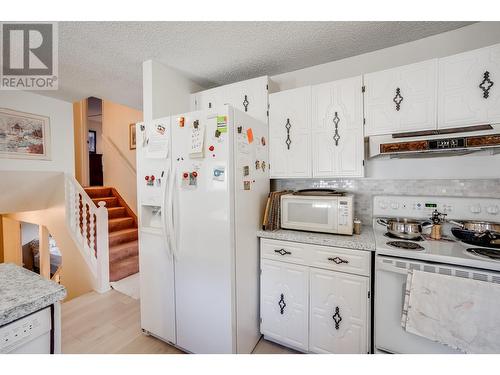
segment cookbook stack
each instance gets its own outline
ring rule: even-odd
[[[291,193],[293,191],[287,190],[283,190],[285,191],[271,192],[269,193],[263,220],[263,229],[267,231],[274,231],[280,229],[281,213],[281,197],[282,195]]]

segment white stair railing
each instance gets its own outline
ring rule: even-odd
[[[110,289],[109,280],[109,253],[108,230],[108,212],[103,201],[98,202],[98,208],[78,182],[72,175],[65,175],[65,184],[66,222],[70,232],[89,268],[95,280],[96,291],[100,293],[106,292]]]

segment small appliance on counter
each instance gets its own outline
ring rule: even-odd
[[[338,234],[353,235],[353,217],[354,199],[353,195],[334,190],[324,189],[308,189],[299,191],[289,194],[281,195],[281,228],[288,229]]]

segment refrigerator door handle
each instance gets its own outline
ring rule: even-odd
[[[177,251],[177,245],[175,229],[174,224],[174,208],[173,199],[174,191],[176,184],[177,169],[175,166],[171,174],[170,179],[170,183],[168,201],[167,205],[169,210],[168,232],[169,232],[170,245],[171,251],[175,259],[178,256]]]
[[[170,242],[170,238],[167,219],[166,216],[170,212],[167,212],[168,207],[167,204],[167,193],[168,189],[167,186],[167,182],[169,182],[169,178],[171,178],[170,173],[170,168],[168,168],[166,172],[166,176],[163,190],[162,199],[162,209],[161,213],[162,229],[163,234],[168,244]],[[172,251],[170,246],[167,246],[168,248],[169,255],[173,255]]]

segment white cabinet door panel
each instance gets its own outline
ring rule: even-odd
[[[244,81],[225,86],[227,91],[228,103],[234,107],[263,122],[268,124],[268,118],[267,114],[268,108],[268,76],[256,78]]]
[[[227,90],[225,86],[207,90],[197,93],[196,104],[197,110],[204,110],[215,109],[229,103],[228,99]]]
[[[364,157],[363,114],[362,76],[356,77],[324,84],[312,86],[312,155],[313,177],[317,178],[324,177],[362,177],[364,173],[363,161]]]
[[[262,259],[261,264],[261,333],[273,339],[301,350],[308,351],[308,315],[309,271],[308,267]]]
[[[310,275],[310,351],[320,353],[366,353],[370,352],[369,331],[369,301],[368,297],[369,285],[369,278],[355,275],[351,275],[338,272],[311,268]]]
[[[437,59],[430,60],[364,75],[365,93],[365,115],[366,121],[365,136],[435,129],[437,118]]]
[[[311,169],[310,135],[311,113],[311,87],[304,87],[296,89],[279,92],[269,96],[270,109],[269,126],[270,137],[269,141],[270,153],[270,178],[304,178],[312,176]]]
[[[463,126],[496,123],[500,121],[500,45],[488,47],[440,59],[439,64],[439,99],[438,106],[439,110],[438,123],[438,128],[450,128]]]

